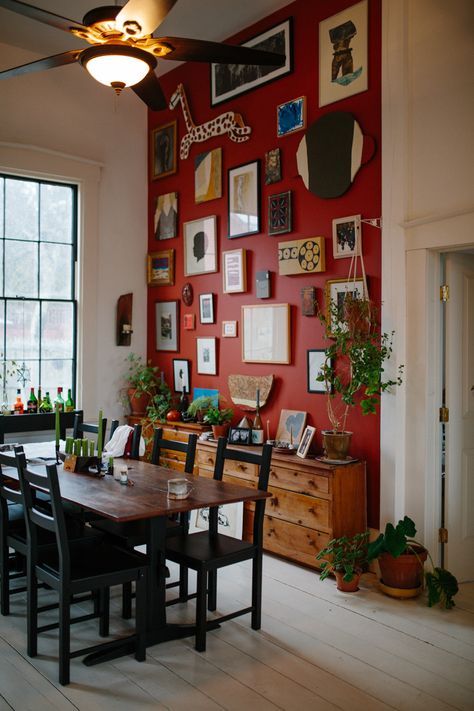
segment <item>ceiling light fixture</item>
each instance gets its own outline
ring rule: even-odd
[[[123,88],[135,85],[144,79],[150,70],[154,70],[157,64],[155,57],[143,50],[126,45],[109,44],[96,47],[91,47],[83,51],[80,58],[81,64],[96,80],[105,85],[110,86],[119,94]]]

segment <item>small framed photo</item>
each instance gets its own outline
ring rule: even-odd
[[[151,176],[152,180],[160,178],[176,173],[177,165],[177,122],[175,120],[158,127],[151,132]]]
[[[337,324],[335,320],[337,317],[332,308],[331,304],[336,304],[337,308],[337,313],[342,316],[345,298],[349,295],[354,299],[363,299],[368,298],[365,288],[363,279],[359,278],[348,280],[344,279],[332,280],[328,280],[325,287],[326,293],[326,312],[327,324],[329,324],[328,335],[332,333]]]
[[[216,223],[216,216],[209,216],[184,223],[184,275],[187,276],[216,272],[217,268]]]
[[[290,232],[292,228],[292,216],[291,205],[292,195],[290,190],[282,193],[268,196],[268,235],[275,235]]]
[[[214,306],[213,293],[199,295],[200,305],[200,324],[214,324]]]
[[[235,427],[230,429],[228,436],[228,440],[229,444],[240,445],[248,445],[252,444],[252,428]]]
[[[302,316],[314,316],[316,313],[316,308],[317,304],[316,297],[316,287],[312,286],[308,286],[301,289],[302,308]]]
[[[219,147],[200,154],[196,156],[195,161],[194,175],[195,181],[195,203],[197,204],[222,197],[222,148]]]
[[[222,337],[229,338],[233,338],[237,337],[237,321],[222,321]]]
[[[265,153],[265,184],[268,185],[281,181],[281,155],[280,148],[275,148]]]
[[[154,217],[154,227],[155,239],[162,240],[171,239],[177,237],[177,192],[163,194],[158,196],[156,200],[156,205]]]
[[[317,379],[326,360],[325,349],[311,349],[307,351],[307,392],[310,393],[326,394],[327,392],[326,386],[324,382],[318,382]]]
[[[174,250],[166,250],[162,251],[154,252],[147,255],[147,282],[148,286],[163,286],[174,285]]]
[[[357,256],[361,254],[361,215],[356,215],[348,217],[335,219],[332,221],[333,243],[333,253],[334,259],[339,259],[349,257]]]
[[[197,348],[197,373],[200,374],[217,375],[216,348],[216,338],[196,338]]]
[[[183,326],[184,330],[195,330],[195,324],[196,320],[194,314],[188,313],[189,314],[184,314],[183,319]]]
[[[229,169],[228,174],[228,237],[232,238],[255,234],[260,231],[260,217],[259,213],[260,195],[260,160],[251,162]]]
[[[155,303],[155,315],[156,351],[179,351],[179,301],[162,301]]]
[[[279,137],[304,129],[306,125],[306,97],[303,96],[282,104],[277,107],[277,136]]]
[[[241,293],[247,291],[246,272],[246,249],[229,250],[222,253],[223,289],[223,293]]]
[[[186,393],[190,394],[190,361],[185,359],[173,359],[173,375],[174,391],[182,393],[184,388],[186,389]]]
[[[296,453],[298,457],[305,458],[307,456],[311,443],[317,429],[311,426],[307,426],[305,429]]]

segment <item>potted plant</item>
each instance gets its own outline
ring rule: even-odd
[[[216,396],[205,396],[203,395],[193,400],[190,404],[183,419],[186,419],[187,421],[196,420],[199,422],[202,422],[205,414],[208,409],[214,404],[216,400]]]
[[[213,433],[213,437],[216,438],[227,435],[233,415],[233,410],[229,408],[221,409],[219,407],[211,406],[207,410],[203,420],[206,423],[211,425]]]
[[[393,333],[381,333],[377,321],[376,308],[369,299],[356,299],[346,294],[342,310],[338,304],[331,303],[326,314],[319,312],[319,318],[326,330],[326,337],[334,341],[325,350],[325,361],[316,380],[324,383],[327,395],[327,412],[332,430],[322,430],[324,450],[328,459],[343,460],[347,457],[352,434],[346,430],[346,423],[350,408],[359,405],[363,415],[374,414],[382,393],[402,382],[401,377],[403,366],[399,366],[396,379],[384,378],[384,363],[391,358]]]
[[[150,400],[156,393],[161,383],[159,375],[159,367],[151,365],[151,361],[144,362],[141,356],[131,353],[127,357],[128,368],[125,376],[128,382],[128,386],[126,391],[132,415],[144,415],[150,402]]]
[[[325,579],[331,574],[335,575],[337,583],[337,589],[346,592],[353,592],[357,591],[360,577],[368,561],[367,555],[369,531],[362,533],[358,533],[351,537],[342,537],[331,540],[327,546],[319,552],[315,559],[322,560],[320,579],[321,581]],[[326,556],[330,556],[330,560],[323,560]]]
[[[393,597],[412,597],[420,594],[424,581],[428,591],[428,603],[430,607],[438,602],[442,608],[450,609],[455,605],[453,598],[459,590],[456,578],[448,571],[439,567],[435,567],[432,559],[426,548],[415,540],[416,530],[413,520],[406,516],[399,521],[396,527],[391,523],[387,523],[385,530],[377,539],[369,544],[368,551],[368,562],[378,559],[382,577],[381,584],[382,591]],[[433,570],[424,572],[424,563],[428,557]]]

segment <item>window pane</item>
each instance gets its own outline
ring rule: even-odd
[[[39,315],[40,313],[39,302],[25,301],[7,301],[7,324],[6,328],[7,352],[8,359],[13,359],[20,362],[27,358],[32,358],[34,359],[39,357]]]
[[[73,196],[73,191],[71,187],[45,184],[42,184],[40,190],[40,240],[45,241],[60,242],[70,244],[72,243],[73,219],[72,220]]]
[[[38,297],[38,291],[37,274],[38,270],[38,249],[37,244],[29,244],[27,243],[10,240],[5,242],[5,296],[16,297]]]
[[[24,181],[7,179],[5,186],[6,196],[5,205],[5,237],[13,239],[38,240],[38,184],[31,181]]]
[[[42,363],[42,395],[49,391],[52,400],[53,402],[57,394],[57,386],[63,386],[63,397],[68,388],[72,388],[72,368],[73,364],[71,360],[44,360]]]
[[[58,298],[71,299],[71,292],[72,246],[61,245],[57,244],[46,244],[40,243],[40,298]]]
[[[41,337],[41,358],[58,359],[72,359],[73,353],[73,307],[72,303],[47,302],[42,304]]]
[[[0,237],[3,237],[4,213],[4,178],[0,177]]]

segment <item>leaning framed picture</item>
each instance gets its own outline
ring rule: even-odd
[[[155,347],[157,351],[179,351],[179,301],[159,301],[155,303],[155,323],[156,343]]]
[[[212,292],[207,294],[199,294],[200,310],[200,324],[214,324],[214,302]]]
[[[326,317],[329,327],[327,331],[329,336],[337,326],[338,317],[342,316],[345,298],[349,295],[354,299],[361,299],[368,298],[364,284],[364,280],[361,278],[349,279],[351,280],[344,279],[332,280],[328,280],[325,287],[326,309]],[[337,312],[332,308],[333,303],[337,306]]]
[[[245,65],[245,71],[242,71],[242,65],[230,64],[211,64],[210,68],[211,78],[211,105],[214,106],[292,72],[292,28],[291,17],[281,23],[243,43],[243,46],[265,51],[269,51],[286,56],[282,65],[277,67],[270,65]]]
[[[280,304],[242,306],[242,358],[243,362],[289,364],[291,360],[290,347],[290,307],[288,303]]]
[[[190,394],[190,361],[185,359],[173,359],[173,377],[174,391],[182,393],[184,388],[186,389],[186,393]]]
[[[304,129],[306,125],[306,97],[303,96],[296,99],[289,101],[277,106],[277,136],[281,137],[290,133]]]
[[[156,199],[156,204],[154,218],[154,227],[155,239],[162,240],[171,239],[177,237],[177,191],[160,195]]]
[[[232,238],[255,234],[260,231],[260,216],[259,212],[260,196],[260,159],[229,169],[228,174],[228,237]]]
[[[176,173],[177,165],[177,121],[175,120],[158,127],[151,131],[151,148],[150,152],[151,160],[151,167],[150,171],[152,180],[160,178]]]
[[[163,286],[174,285],[174,250],[164,250],[162,251],[154,252],[147,255],[147,282],[148,286]]]
[[[213,337],[209,338],[196,338],[197,356],[197,373],[200,374],[217,375],[216,346],[216,338]]]
[[[246,249],[237,249],[223,252],[222,257],[223,287],[223,293],[241,293],[247,291],[246,274]]]
[[[216,216],[210,216],[183,223],[184,241],[184,275],[187,276],[216,272],[217,268],[216,223]]]
[[[296,453],[298,457],[305,458],[307,456],[311,443],[317,429],[311,426],[306,426]]]
[[[268,235],[275,235],[291,232],[292,228],[292,219],[291,204],[292,194],[290,190],[285,192],[268,196]]]
[[[333,255],[335,259],[357,256],[361,254],[361,214],[348,217],[339,218],[332,220],[333,246]]]
[[[218,508],[218,532],[230,537],[242,538],[243,522],[243,502],[238,503],[220,505]],[[200,531],[207,530],[209,526],[209,507],[192,510],[190,517],[189,533],[196,533]]]
[[[327,390],[324,382],[316,381],[326,360],[325,349],[311,349],[307,351],[307,393],[313,393],[326,394]],[[330,365],[332,361],[330,359],[328,365]]]

